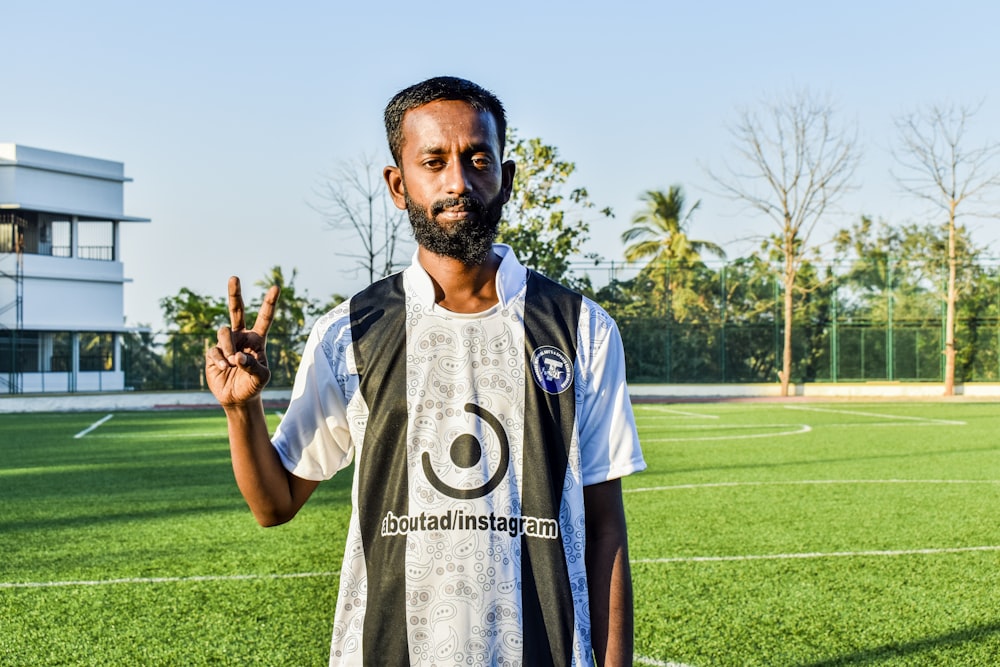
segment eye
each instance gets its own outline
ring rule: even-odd
[[[444,161],[438,158],[430,158],[423,161],[422,164],[423,167],[430,170],[440,170],[444,165]]]
[[[472,157],[471,162],[474,167],[478,169],[488,169],[492,164],[492,160],[488,156],[482,155],[477,155]]]

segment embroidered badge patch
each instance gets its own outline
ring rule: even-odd
[[[541,346],[534,351],[531,358],[531,368],[534,379],[541,389],[550,394],[560,394],[570,386],[573,380],[573,363],[565,353],[557,348],[550,346]]]

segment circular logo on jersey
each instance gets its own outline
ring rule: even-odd
[[[532,374],[536,382],[542,390],[550,394],[560,394],[570,386],[573,380],[573,364],[569,357],[562,351],[552,346],[541,346],[534,351],[531,358],[531,366]]]
[[[481,486],[474,488],[456,488],[449,485],[437,475],[432,465],[430,453],[425,451],[422,456],[422,465],[426,478],[437,491],[452,498],[463,500],[481,498],[492,492],[503,480],[507,472],[510,460],[510,447],[508,437],[500,421],[488,410],[480,406],[470,403],[464,406],[465,411],[477,416],[493,430],[499,440],[500,448],[500,460],[494,474]],[[449,450],[451,461],[456,467],[468,469],[484,463],[482,444],[473,434],[463,434],[454,439]]]

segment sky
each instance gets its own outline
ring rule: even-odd
[[[0,67],[0,140],[125,163],[125,215],[151,218],[151,223],[122,226],[126,323],[162,328],[160,300],[186,287],[202,294],[225,294],[228,276],[241,275],[249,298],[273,265],[297,272],[296,287],[319,301],[365,286],[344,251],[355,246],[349,235],[329,229],[316,209],[318,188],[345,163],[365,156],[389,164],[381,117],[384,104],[397,91],[424,78],[445,74],[469,78],[498,94],[519,137],[539,137],[577,167],[571,185],[586,187],[594,204],[615,210],[614,220],[595,219],[587,248],[609,260],[622,260],[621,235],[642,205],[642,192],[678,184],[700,205],[690,222],[689,235],[722,244],[732,257],[754,251],[749,238],[774,232],[773,223],[723,197],[707,173],[740,164],[730,131],[741,113],[804,89],[833,102],[836,122],[856,128],[862,156],[854,181],[857,186],[814,234],[820,241],[866,214],[894,223],[925,222],[927,211],[890,176],[896,139],[895,119],[935,104],[979,106],[967,135],[970,146],[1000,140],[999,3],[962,1],[730,2],[575,1],[483,3],[292,1],[192,2],[0,0],[3,47]],[[979,241],[1000,252],[998,221],[971,222]]]

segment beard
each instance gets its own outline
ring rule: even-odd
[[[502,193],[498,193],[494,199],[487,203],[474,196],[469,195],[437,201],[432,204],[429,211],[415,202],[406,193],[405,200],[415,239],[419,245],[436,254],[456,259],[468,266],[475,266],[484,263],[492,250],[492,245],[497,235],[503,207]],[[445,226],[436,221],[437,216],[449,208],[460,207],[470,214],[466,218]]]

